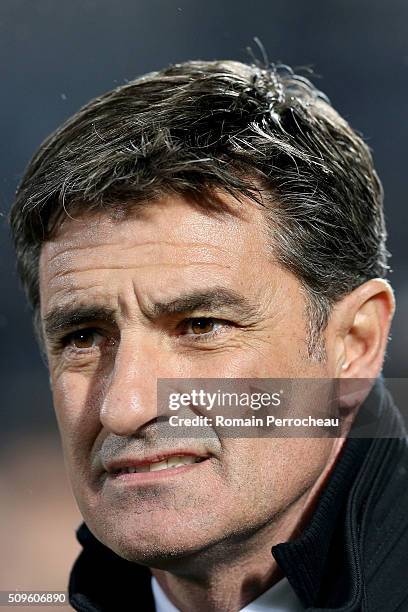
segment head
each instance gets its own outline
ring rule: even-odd
[[[381,188],[368,147],[309,82],[286,67],[261,68],[233,62],[189,62],[147,75],[91,101],[44,142],[29,165],[10,215],[20,275],[33,311],[35,328],[49,367],[54,402],[73,490],[86,522],[99,539],[126,558],[158,566],[233,539],[244,538],[279,515],[312,487],[332,453],[333,439],[223,439],[213,430],[198,441],[163,447],[155,437],[157,378],[311,378],[375,378],[381,370],[393,308],[393,295],[386,280],[387,262]],[[175,450],[200,457],[204,461],[154,478],[117,479],[119,461],[159,458],[164,453]]]

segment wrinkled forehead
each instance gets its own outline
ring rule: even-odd
[[[116,271],[118,276],[130,270],[135,273],[142,284],[151,281],[150,274],[155,274],[158,281],[172,285],[192,280],[195,276],[212,276],[215,283],[219,282],[224,274],[249,275],[256,270],[267,255],[267,243],[264,216],[254,205],[238,214],[208,214],[180,198],[169,197],[130,214],[122,208],[67,218],[51,239],[43,245],[40,260],[40,286],[42,301],[52,295],[71,290],[91,288],[96,278],[101,282],[108,273],[110,284],[118,279],[111,274]]]
[[[55,256],[62,250],[74,251],[85,246],[92,248],[111,243],[127,229],[137,240],[137,235],[143,233],[145,237],[158,238],[164,233],[169,240],[177,241],[189,238],[199,240],[205,237],[215,242],[234,234],[255,234],[259,238],[262,233],[266,234],[265,221],[259,206],[247,198],[243,201],[239,201],[225,193],[216,192],[212,202],[208,202],[208,193],[200,204],[198,200],[188,199],[178,195],[166,195],[156,200],[146,202],[120,203],[99,209],[81,212],[80,206],[76,206],[72,211],[68,211],[58,224],[50,239],[44,243],[41,254],[44,259]]]

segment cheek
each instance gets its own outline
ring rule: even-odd
[[[292,346],[288,343],[283,342],[281,337],[277,342],[274,338],[260,341],[254,340],[249,341],[243,346],[228,354],[228,358],[223,357],[215,362],[208,364],[211,371],[207,374],[207,378],[278,378],[307,377],[312,374],[308,373],[313,369],[313,375],[316,376],[316,367],[307,361],[301,352],[302,344]]]
[[[72,461],[73,456],[88,448],[95,436],[98,426],[98,410],[92,397],[90,381],[85,377],[72,373],[67,372],[59,376],[57,380],[52,381],[52,392],[54,405],[65,455],[69,463]]]
[[[312,486],[323,470],[328,460],[333,440],[326,438],[255,438],[244,440],[237,440],[230,443],[229,480],[235,483],[233,490],[242,490],[242,500],[248,508],[255,512],[264,511],[266,516],[271,513],[278,512],[292,503]]]
[[[329,438],[281,438],[269,440],[270,452],[265,451],[267,462],[264,469],[275,474],[275,479],[277,490],[285,501],[291,501],[301,493],[308,489],[314,482],[326,465],[332,442]]]

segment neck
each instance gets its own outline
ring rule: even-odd
[[[313,511],[316,501],[332,470],[343,445],[344,439],[338,439],[332,450],[328,463],[313,487],[302,493],[285,511],[252,534],[233,540],[223,541],[196,555],[183,560],[170,570],[152,569],[152,573],[171,602],[182,612],[237,612],[272,586],[282,578],[282,573],[271,553],[271,549],[274,545],[290,540],[299,534]]]
[[[289,516],[278,518],[279,525],[267,525],[252,535],[234,542],[223,542],[211,547],[208,551],[201,552],[198,558],[184,560],[181,565],[171,571],[152,569],[153,574],[168,597],[181,612],[189,612],[193,610],[200,612],[227,612],[238,611],[281,578],[281,573],[271,553],[271,546],[278,542],[276,530],[289,536],[292,529],[289,523]],[[293,506],[294,512],[303,501],[303,496]]]

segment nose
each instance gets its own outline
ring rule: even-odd
[[[136,434],[141,428],[157,416],[157,403],[156,396],[157,378],[159,374],[160,354],[160,347],[138,342],[136,338],[128,339],[122,338],[116,355],[114,366],[110,374],[100,409],[100,421],[105,428],[116,435],[127,436]]]

